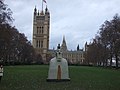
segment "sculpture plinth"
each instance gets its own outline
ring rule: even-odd
[[[58,49],[56,53],[56,57],[54,57],[54,58],[50,60],[50,64],[49,69],[47,81],[52,82],[53,81],[57,81],[55,82],[60,81],[70,81],[68,69],[68,64],[66,59],[62,58],[62,51],[61,53],[60,48],[58,45]]]

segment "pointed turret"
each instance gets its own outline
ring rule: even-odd
[[[86,41],[85,46],[85,53],[88,49],[88,45]]]
[[[65,36],[63,36],[63,37],[63,43],[65,43],[66,45]]]
[[[67,47],[65,39],[65,36],[63,36],[63,39],[61,49],[63,51],[67,51]]]
[[[49,20],[50,22],[50,14],[46,4],[45,13],[45,20]],[[48,23],[49,23],[49,22],[48,21]]]
[[[36,7],[35,5],[34,12],[35,17],[37,13],[37,11]]]
[[[34,22],[35,22],[37,14],[37,10],[35,5],[34,12]]]
[[[79,49],[79,45],[78,43],[77,50],[77,51],[81,50]]]
[[[49,11],[47,7],[47,6],[46,4],[45,13],[45,14],[49,15]]]
[[[38,11],[38,17],[39,15],[39,9]]]

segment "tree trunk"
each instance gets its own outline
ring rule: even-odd
[[[108,64],[108,60],[106,58],[105,62],[105,66],[106,68]]]
[[[118,69],[118,55],[117,54],[115,55],[116,61],[116,69]]]
[[[110,55],[110,67],[112,67],[112,55]]]

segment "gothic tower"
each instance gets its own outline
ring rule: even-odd
[[[67,47],[66,43],[65,36],[63,36],[63,42],[62,40],[61,50],[64,51],[62,52],[67,51]]]
[[[38,9],[38,12],[35,6],[33,20],[33,36],[32,43],[34,48],[38,55],[39,53],[41,55],[44,62],[45,64],[46,62],[46,58],[47,52],[49,48],[49,35],[50,21],[50,14],[47,7],[46,8],[44,12],[43,9],[40,13]]]

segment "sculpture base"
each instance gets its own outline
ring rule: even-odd
[[[47,82],[63,82],[70,81],[70,79],[46,79]]]

